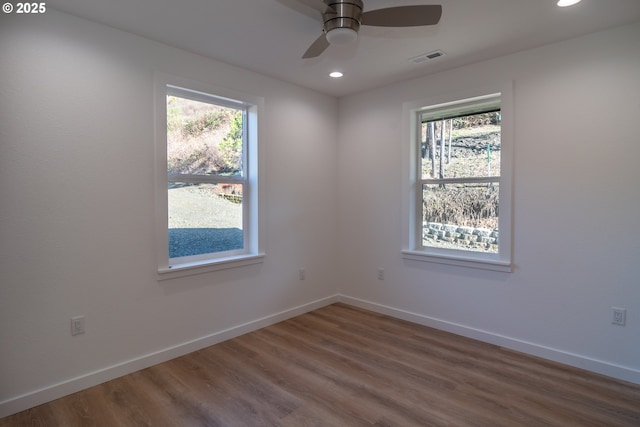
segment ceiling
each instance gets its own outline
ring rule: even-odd
[[[640,20],[640,0],[584,0],[577,5],[559,9],[554,0],[364,0],[364,11],[391,6],[429,4],[443,4],[443,15],[439,24],[431,27],[393,28],[362,27],[357,42],[347,46],[331,46],[321,57],[304,60],[300,57],[321,32],[321,21],[319,13],[293,0],[48,0],[47,5],[55,9],[102,23],[183,49],[335,96],[342,96],[538,46],[596,31]],[[446,56],[417,65],[407,59],[436,50],[442,50]],[[328,74],[336,69],[345,74],[341,79],[331,79]]]

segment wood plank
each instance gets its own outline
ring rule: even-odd
[[[0,426],[266,426],[541,426],[640,426],[640,386],[624,382],[452,334],[342,304],[335,304],[297,317],[2,419]]]

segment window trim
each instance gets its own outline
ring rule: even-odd
[[[408,260],[477,268],[505,272],[512,272],[512,207],[513,199],[512,178],[514,135],[514,114],[513,81],[454,93],[431,97],[404,103],[402,111],[403,135],[403,184],[402,217],[403,225],[402,257]],[[422,218],[422,199],[418,134],[419,130],[419,115],[434,110],[434,118],[457,111],[469,111],[472,115],[474,107],[495,105],[495,98],[499,99],[502,117],[501,124],[501,165],[500,182],[499,215],[500,242],[498,254],[423,246],[421,242]]]
[[[265,238],[264,200],[262,188],[264,170],[263,141],[258,140],[259,135],[264,135],[262,120],[258,119],[264,116],[264,99],[235,90],[211,85],[161,73],[154,73],[155,159],[155,216],[157,263],[157,279],[162,280],[249,265],[263,262]],[[219,105],[243,110],[247,118],[243,122],[245,138],[243,153],[243,166],[246,176],[231,179],[243,184],[243,231],[244,246],[242,250],[196,255],[174,259],[180,262],[170,264],[168,249],[168,205],[167,182],[172,178],[167,175],[167,121],[166,98],[168,93],[205,102],[214,102]],[[217,181],[216,177],[211,177],[210,182]]]

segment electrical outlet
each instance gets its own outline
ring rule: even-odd
[[[384,270],[383,268],[379,268],[378,271],[378,280],[384,280]]]
[[[71,335],[73,336],[85,333],[85,316],[79,316],[71,318]]]
[[[625,325],[626,321],[626,308],[612,307],[612,324],[623,326]]]
[[[305,280],[306,278],[305,270],[304,268],[300,268],[299,271],[299,280]]]

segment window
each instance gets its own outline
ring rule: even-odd
[[[210,88],[204,88],[199,84],[158,77],[156,85],[157,133],[157,158],[156,189],[158,203],[159,267],[160,279],[244,265],[261,261],[259,230],[257,120],[261,100],[248,101],[246,96],[235,94],[238,98],[217,94]]]
[[[511,163],[512,137],[510,88],[503,88],[501,92],[451,100],[406,104],[404,110],[407,120],[409,143],[406,172],[406,231],[404,253],[405,258],[503,271],[511,271]]]

